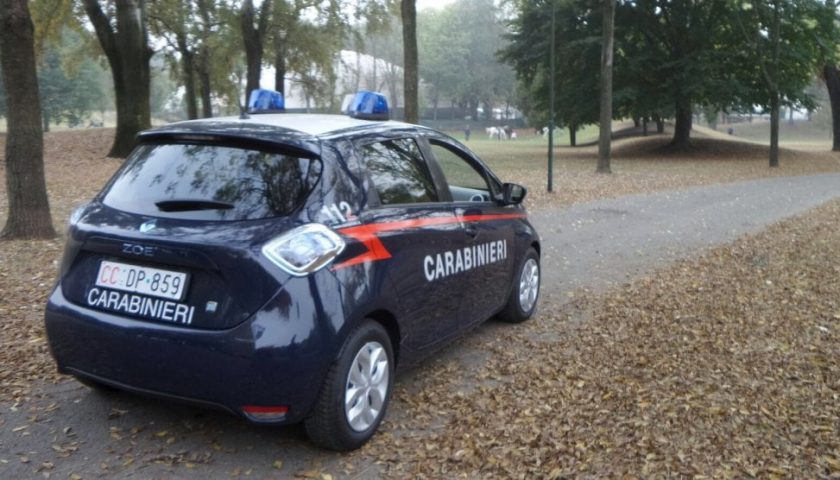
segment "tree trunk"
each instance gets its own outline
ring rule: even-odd
[[[643,136],[648,136],[648,120],[649,120],[647,116],[644,116],[642,120]]]
[[[187,42],[186,35],[180,34],[178,37],[178,49],[182,59],[182,73],[185,90],[185,98],[187,109],[187,115],[188,119],[194,119],[198,118],[198,110],[196,92],[194,59],[195,53],[191,51]]]
[[[0,49],[3,53],[0,59],[7,104],[7,133],[5,150],[6,182],[8,201],[8,214],[6,224],[0,235],[4,238],[48,238],[56,235],[53,228],[45,182],[43,158],[43,135],[34,46],[34,29],[26,0],[0,0]]]
[[[664,133],[665,129],[665,127],[664,120],[660,117],[657,116],[655,121],[657,130],[657,133],[660,134]]]
[[[675,106],[676,110],[675,118],[674,135],[669,147],[675,150],[687,150],[690,146],[690,134],[692,127],[693,118],[690,99],[681,96],[677,101]]]
[[[570,124],[569,127],[569,132],[570,146],[575,148],[576,144],[576,136],[577,130],[578,128],[576,124]]]
[[[770,143],[769,166],[772,167],[779,167],[779,134],[780,112],[779,98],[778,94],[774,94],[771,100],[771,124]]]
[[[202,108],[202,118],[209,118],[213,116],[212,107],[212,92],[210,76],[210,65],[211,61],[208,43],[212,34],[211,25],[211,15],[210,6],[207,0],[198,0],[197,3],[199,14],[202,20],[202,42],[198,52],[198,65],[197,72]]]
[[[112,74],[116,99],[117,125],[114,143],[108,156],[123,158],[129,154],[134,147],[136,134],[150,127],[150,76],[149,61],[153,52],[148,46],[148,34],[146,25],[145,6],[144,0],[116,0],[116,28],[112,27],[111,21],[103,11],[98,0],[84,0],[86,12],[95,29],[99,41],[108,59]]]
[[[773,22],[770,34],[770,41],[773,46],[772,65],[772,74],[768,75],[766,73],[768,87],[771,93],[770,105],[771,111],[771,127],[769,161],[769,167],[779,167],[779,133],[780,111],[780,92],[778,87],[779,75],[779,63],[781,43],[781,4],[780,0],[773,0]]]
[[[823,69],[823,75],[829,95],[832,119],[833,144],[832,151],[840,151],[840,73],[835,65],[826,65]]]
[[[270,14],[272,0],[264,0],[260,11],[259,18],[255,19],[255,14],[253,0],[244,0],[241,12],[241,29],[246,57],[247,72],[246,78],[245,102],[247,106],[252,91],[260,88],[261,67],[264,47],[263,43],[268,26],[268,18]],[[258,22],[255,26],[255,20]]]
[[[401,13],[403,29],[404,53],[404,93],[405,119],[406,123],[417,123],[419,110],[418,99],[418,54],[416,24],[416,7],[415,0],[401,0]]]
[[[42,121],[43,125],[43,132],[45,133],[50,131],[50,116],[48,111],[47,110],[43,110],[42,115],[43,117]]]
[[[210,76],[209,71],[209,53],[206,48],[203,48],[199,55],[200,55],[198,74],[199,82],[199,86],[202,108],[202,118],[209,118],[213,116],[212,107],[212,100],[211,93],[212,93]]]
[[[612,103],[613,51],[614,25],[615,0],[602,0],[603,30],[603,37],[601,63],[600,114],[598,160],[596,173],[611,173],[610,162],[611,137]]]
[[[286,65],[286,42],[282,35],[276,34],[275,39],[275,90],[286,96],[285,87]]]

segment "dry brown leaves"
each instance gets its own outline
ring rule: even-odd
[[[414,380],[397,384],[395,405],[379,436],[360,452],[345,456],[344,474],[352,475],[372,459],[385,476],[428,478],[452,477],[551,478],[589,476],[667,477],[840,477],[840,266],[840,204],[835,203],[703,256],[700,260],[682,263],[600,297],[585,295],[570,306],[542,306],[544,313],[525,326],[492,328],[493,335],[468,337],[485,355],[465,368],[464,360],[426,363]],[[57,379],[44,339],[41,311],[55,274],[62,241],[0,242],[0,400],[25,400],[33,383]],[[735,162],[682,161],[646,159],[610,178],[579,171],[557,177],[562,202],[765,175],[766,167]],[[91,197],[119,164],[104,158],[111,136],[110,130],[59,132],[47,136],[47,176],[57,228],[75,205]],[[837,169],[837,160],[830,154],[807,154],[801,163],[783,157],[780,175]],[[540,172],[513,172],[537,184]],[[0,202],[5,202],[4,186],[0,183]],[[537,203],[554,204],[560,196]]]
[[[361,455],[374,455],[390,475],[423,478],[639,477],[796,478],[840,477],[840,228],[840,201],[806,215],[777,225],[760,234],[714,250],[697,261],[685,261],[600,297],[586,295],[574,304],[551,309],[523,327],[503,329],[479,347],[491,353],[481,367],[467,370],[453,362],[432,368],[414,394],[401,389],[396,399],[405,409],[406,422],[395,421]]]
[[[64,240],[58,239],[43,241],[0,241],[0,348],[0,400],[22,400],[29,394],[32,383],[39,380],[51,381],[58,378],[45,341],[43,325],[43,308],[50,289],[54,283]],[[62,233],[66,219],[76,206],[90,199],[101,187],[120,164],[118,160],[104,158],[113,136],[113,130],[96,129],[47,133],[45,145],[45,165],[48,189],[55,228]],[[0,161],[0,224],[5,222],[7,203],[5,191],[5,165]],[[4,148],[4,139],[0,136],[0,159]]]

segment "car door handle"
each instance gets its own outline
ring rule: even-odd
[[[469,224],[468,224],[464,226],[464,230],[467,236],[471,238],[475,238],[478,234],[478,229],[475,225]]]

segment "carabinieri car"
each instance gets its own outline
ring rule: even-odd
[[[432,129],[387,120],[385,97],[364,91],[350,105],[350,116],[271,113],[181,122],[143,132],[133,153],[97,196],[72,214],[57,284],[48,301],[45,318],[50,347],[59,369],[91,387],[112,388],[218,407],[259,423],[285,424],[303,421],[311,441],[334,450],[356,449],[373,436],[386,411],[394,382],[395,366],[414,363],[473,326],[495,315],[508,322],[522,322],[535,313],[540,285],[540,241],[521,204],[525,188],[500,181],[482,161],[457,141]],[[270,92],[256,91],[251,107],[278,107],[278,97]]]

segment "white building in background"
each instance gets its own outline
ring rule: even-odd
[[[342,50],[336,60],[336,69],[337,79],[335,93],[340,100],[345,96],[361,90],[368,90],[381,92],[387,96],[390,108],[402,108],[404,104],[403,97],[403,71],[401,67],[380,58],[375,58],[369,55],[349,50]],[[285,84],[286,100],[286,109],[295,109],[318,108],[323,106],[317,104],[315,99],[308,97],[298,74],[294,72],[287,72]],[[272,67],[263,69],[260,83],[262,88],[274,89],[274,81],[275,69]]]

